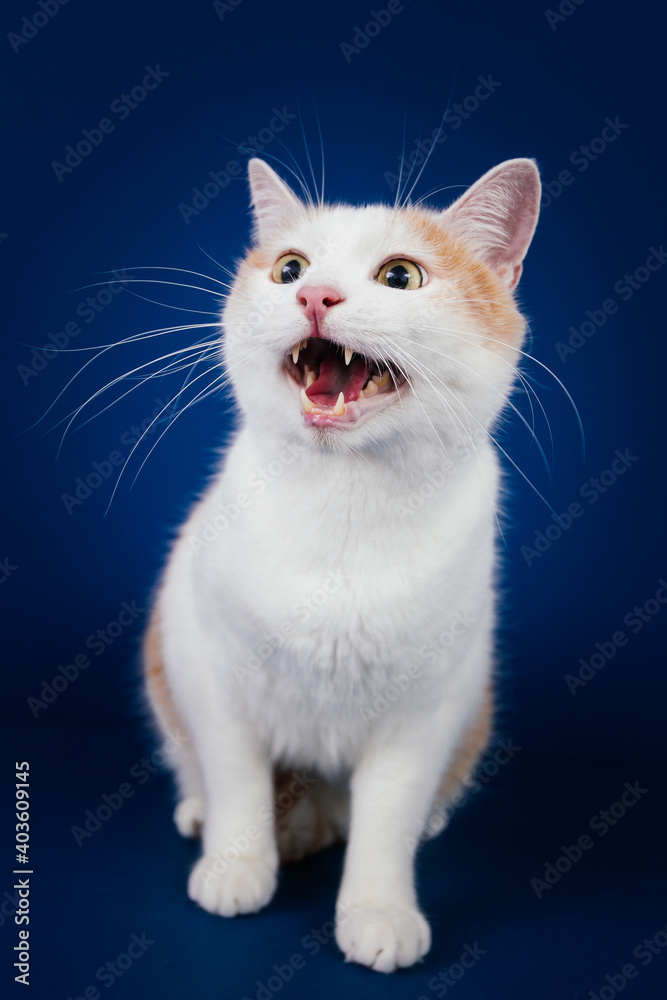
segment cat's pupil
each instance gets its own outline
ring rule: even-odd
[[[386,279],[387,285],[394,288],[405,289],[408,285],[410,279],[410,275],[407,269],[402,265],[394,265],[386,274]]]
[[[283,284],[297,280],[299,278],[301,271],[301,265],[299,261],[295,259],[293,259],[286,262],[281,269],[281,277]]]

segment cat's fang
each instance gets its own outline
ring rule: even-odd
[[[306,413],[310,413],[315,409],[315,405],[309,398],[306,393],[305,389],[301,388],[301,400],[303,408]]]
[[[292,351],[292,358],[295,365],[298,363],[299,356],[301,347],[302,347],[302,343],[300,343],[294,347]]]
[[[316,379],[315,371],[308,370],[306,373],[306,384],[305,388],[307,389]]]
[[[338,416],[342,416],[345,412],[345,408],[344,395],[342,391],[339,394],[338,398],[333,410],[334,415]]]
[[[345,350],[345,364],[348,365],[350,364],[354,352],[350,349],[346,347]]]

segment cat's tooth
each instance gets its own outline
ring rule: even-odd
[[[358,398],[365,398],[365,393],[363,389],[359,392],[359,394]]]
[[[377,384],[371,379],[364,388],[363,393],[364,391],[365,396],[371,396],[379,391]]]
[[[382,388],[389,384],[390,378],[389,372],[386,368],[381,375],[372,377],[372,381],[379,387],[377,388]]]
[[[300,344],[293,348],[292,353],[292,358],[295,366],[298,362],[300,350],[302,345]]]
[[[346,347],[345,350],[345,364],[348,365],[350,364],[354,352],[350,349]]]
[[[306,390],[316,379],[315,372],[308,370],[306,374]]]
[[[301,392],[301,399],[303,408],[306,413],[310,413],[314,408],[315,410],[315,405],[310,399],[307,395],[306,391],[302,387]]]
[[[336,404],[333,410],[334,415],[341,416],[345,413],[345,408],[344,395],[342,391],[339,394]]]
[[[305,349],[307,347],[308,343],[308,339],[306,338],[300,343],[300,347],[301,349]]]

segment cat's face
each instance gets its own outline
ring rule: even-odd
[[[389,446],[399,438],[412,443],[428,437],[446,442],[467,440],[492,422],[504,404],[513,379],[525,327],[512,295],[537,218],[539,179],[532,160],[510,161],[486,175],[458,202],[444,213],[411,206],[397,209],[381,206],[304,206],[261,160],[249,165],[258,244],[243,260],[223,314],[226,362],[241,409],[254,426],[278,429],[286,437],[300,436],[315,446],[364,448]]]

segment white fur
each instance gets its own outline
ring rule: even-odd
[[[464,733],[479,711],[491,671],[494,616],[494,534],[499,469],[487,432],[503,406],[514,375],[515,352],[491,347],[455,281],[430,277],[437,263],[401,214],[383,206],[303,208],[267,166],[253,161],[251,169],[257,232],[274,259],[292,249],[313,261],[300,283],[331,285],[344,296],[327,317],[327,336],[371,357],[397,358],[395,345],[415,359],[399,401],[355,425],[323,431],[304,424],[301,407],[281,368],[283,357],[309,329],[292,285],[275,285],[267,272],[245,264],[224,312],[225,356],[243,419],[220,470],[188,520],[171,554],[158,600],[169,690],[195,750],[177,763],[180,799],[175,822],[189,836],[203,823],[203,853],[190,877],[189,894],[206,909],[226,916],[255,910],[269,902],[275,888],[278,861],[272,816],[274,763],[324,788],[351,788],[349,843],[338,903],[338,942],[347,958],[386,972],[418,961],[429,948],[430,931],[418,908],[413,879],[413,850],[433,810],[438,785]],[[493,216],[496,268],[510,288],[535,224],[517,249],[515,227],[506,225],[508,254],[497,256],[504,206],[482,185],[485,220]],[[393,255],[420,261],[430,279],[419,291],[390,290],[374,281],[380,264]],[[440,485],[415,513],[405,513],[405,500],[435,475]],[[378,702],[410,664],[418,668],[386,710],[376,711]],[[452,625],[459,635],[450,647],[426,658],[423,647]],[[452,209],[441,225],[459,225]]]

